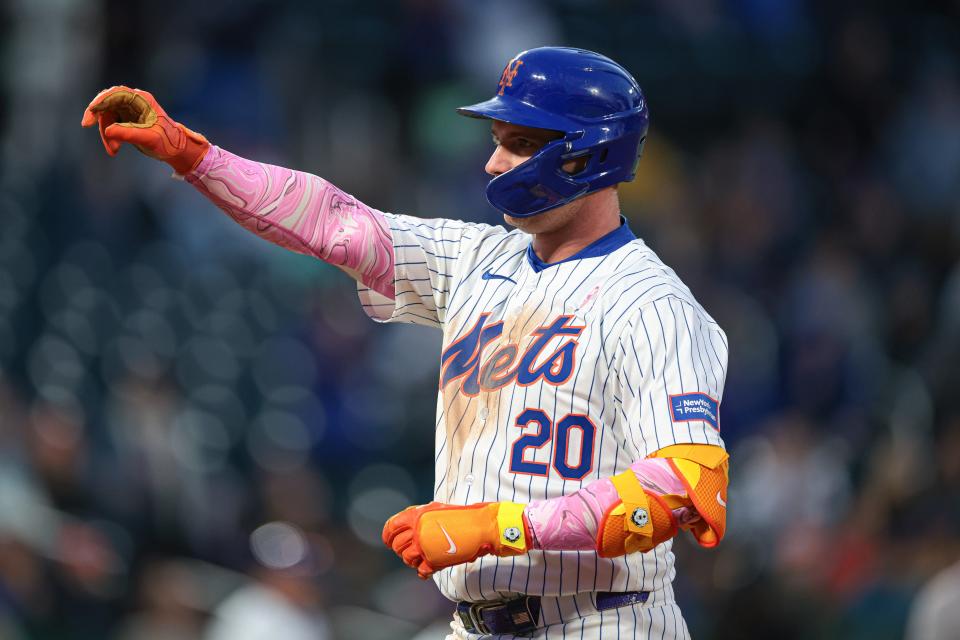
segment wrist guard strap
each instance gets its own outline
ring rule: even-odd
[[[677,522],[671,510],[662,498],[643,489],[632,470],[628,470],[610,478],[622,500],[605,513],[598,529],[597,548],[600,557],[614,557],[638,551],[643,552],[648,551],[660,543],[673,537],[677,532]]]

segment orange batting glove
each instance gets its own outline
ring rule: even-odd
[[[98,124],[102,141],[109,155],[115,157],[123,141],[132,144],[145,155],[167,162],[179,174],[185,174],[197,167],[211,146],[205,137],[172,120],[149,92],[122,86],[115,86],[100,92],[90,103],[84,113],[81,124],[86,127]]]
[[[409,566],[417,570],[419,577],[426,579],[441,569],[472,561],[483,555],[511,556],[528,552],[529,533],[523,515],[525,505],[505,502],[481,503],[463,506],[432,502],[425,505],[411,507],[393,516],[385,523],[382,539]]]

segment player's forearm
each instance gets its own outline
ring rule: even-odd
[[[394,256],[389,228],[380,212],[365,205],[319,176],[245,159],[212,145],[202,162],[184,178],[238,223],[265,239],[296,252],[316,257],[344,269],[368,287],[392,299],[394,295]]]
[[[654,453],[651,457],[634,462],[627,471],[592,483],[572,495],[524,504],[509,502],[495,502],[458,505],[435,502],[409,508],[391,517],[384,526],[383,541],[424,579],[439,570],[472,561],[484,555],[510,556],[525,553],[532,549],[596,551],[600,556],[609,557],[648,551],[674,536],[680,528],[690,530],[701,546],[714,547],[724,535],[726,517],[727,453],[719,446],[689,444],[668,446]]]
[[[546,550],[596,550],[599,526],[605,514],[622,500],[609,477],[592,482],[575,493],[550,499],[533,501],[524,509],[534,548]],[[685,493],[683,485],[670,468],[665,459],[639,459],[631,465],[631,469],[641,484],[660,495]],[[676,514],[686,519],[699,517],[687,507],[679,507]]]
[[[551,499],[530,502],[524,510],[524,517],[529,532],[531,548],[547,550],[596,550],[610,556],[610,548],[604,548],[604,530],[609,524],[608,520],[616,508],[627,502],[612,479],[606,478],[594,482],[572,494]],[[699,508],[708,503],[696,493],[712,493],[714,489],[691,489],[689,478],[685,480],[676,463],[669,458],[653,457],[635,461],[629,469],[647,497],[643,508],[642,521],[650,523],[651,539],[646,542],[652,545],[675,534],[678,528],[691,529],[702,545],[711,547],[718,542],[723,532],[723,525],[714,512],[707,518],[702,517]],[[721,492],[726,495],[725,466]],[[719,491],[716,496],[710,495],[707,499],[721,499]],[[657,510],[660,514],[659,519],[653,516]],[[709,469],[702,467],[705,473],[710,473]],[[625,513],[627,519],[633,514]],[[643,543],[638,543],[643,551]]]

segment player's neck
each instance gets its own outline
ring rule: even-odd
[[[619,201],[615,194],[610,198],[605,198],[601,201],[588,203],[573,215],[567,224],[553,231],[536,233],[532,240],[533,249],[537,256],[546,263],[554,263],[567,259],[620,226],[620,214]]]

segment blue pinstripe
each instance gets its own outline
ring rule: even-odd
[[[448,221],[416,221],[394,216],[391,225],[395,243],[398,287],[405,288],[394,303],[365,299],[364,308],[374,313],[443,327],[446,343],[454,340],[484,312],[498,322],[514,304],[555,314],[568,313],[590,287],[599,287],[590,308],[577,313],[577,323],[588,327],[578,339],[576,366],[569,380],[557,388],[538,382],[519,391],[516,384],[495,391],[499,398],[484,402],[471,397],[459,403],[449,390],[438,395],[435,496],[462,503],[492,500],[528,501],[534,493],[547,499],[573,490],[591,480],[618,472],[632,460],[675,442],[720,442],[704,420],[695,434],[691,422],[674,423],[666,410],[668,394],[698,391],[721,394],[725,374],[726,338],[684,285],[640,240],[596,259],[568,261],[534,273],[524,256],[528,241],[521,233]],[[609,590],[667,587],[674,572],[671,545],[667,544],[644,556],[602,560],[596,553],[568,551],[500,559],[492,557],[439,573],[437,582],[447,596],[473,600],[499,598],[506,592],[541,593],[547,590],[570,592],[582,585]],[[572,486],[549,465],[547,477],[529,476],[525,488],[506,466],[517,407],[541,406],[555,424],[568,412],[588,414],[597,427],[594,470]],[[669,615],[659,606],[598,613],[600,627],[635,635],[645,626],[647,638],[659,629],[661,637],[683,636],[684,623],[673,606]],[[544,631],[544,637],[575,635],[577,625],[566,621]],[[553,461],[558,454],[555,437],[533,459]],[[515,335],[527,336],[540,321],[528,315],[522,327],[510,327]],[[492,409],[482,424],[466,418],[477,410],[473,400]],[[580,637],[597,622],[588,623],[576,600],[570,609],[580,616]],[[480,275],[486,269],[514,280],[481,281]],[[462,483],[464,472],[478,475],[477,482]]]

